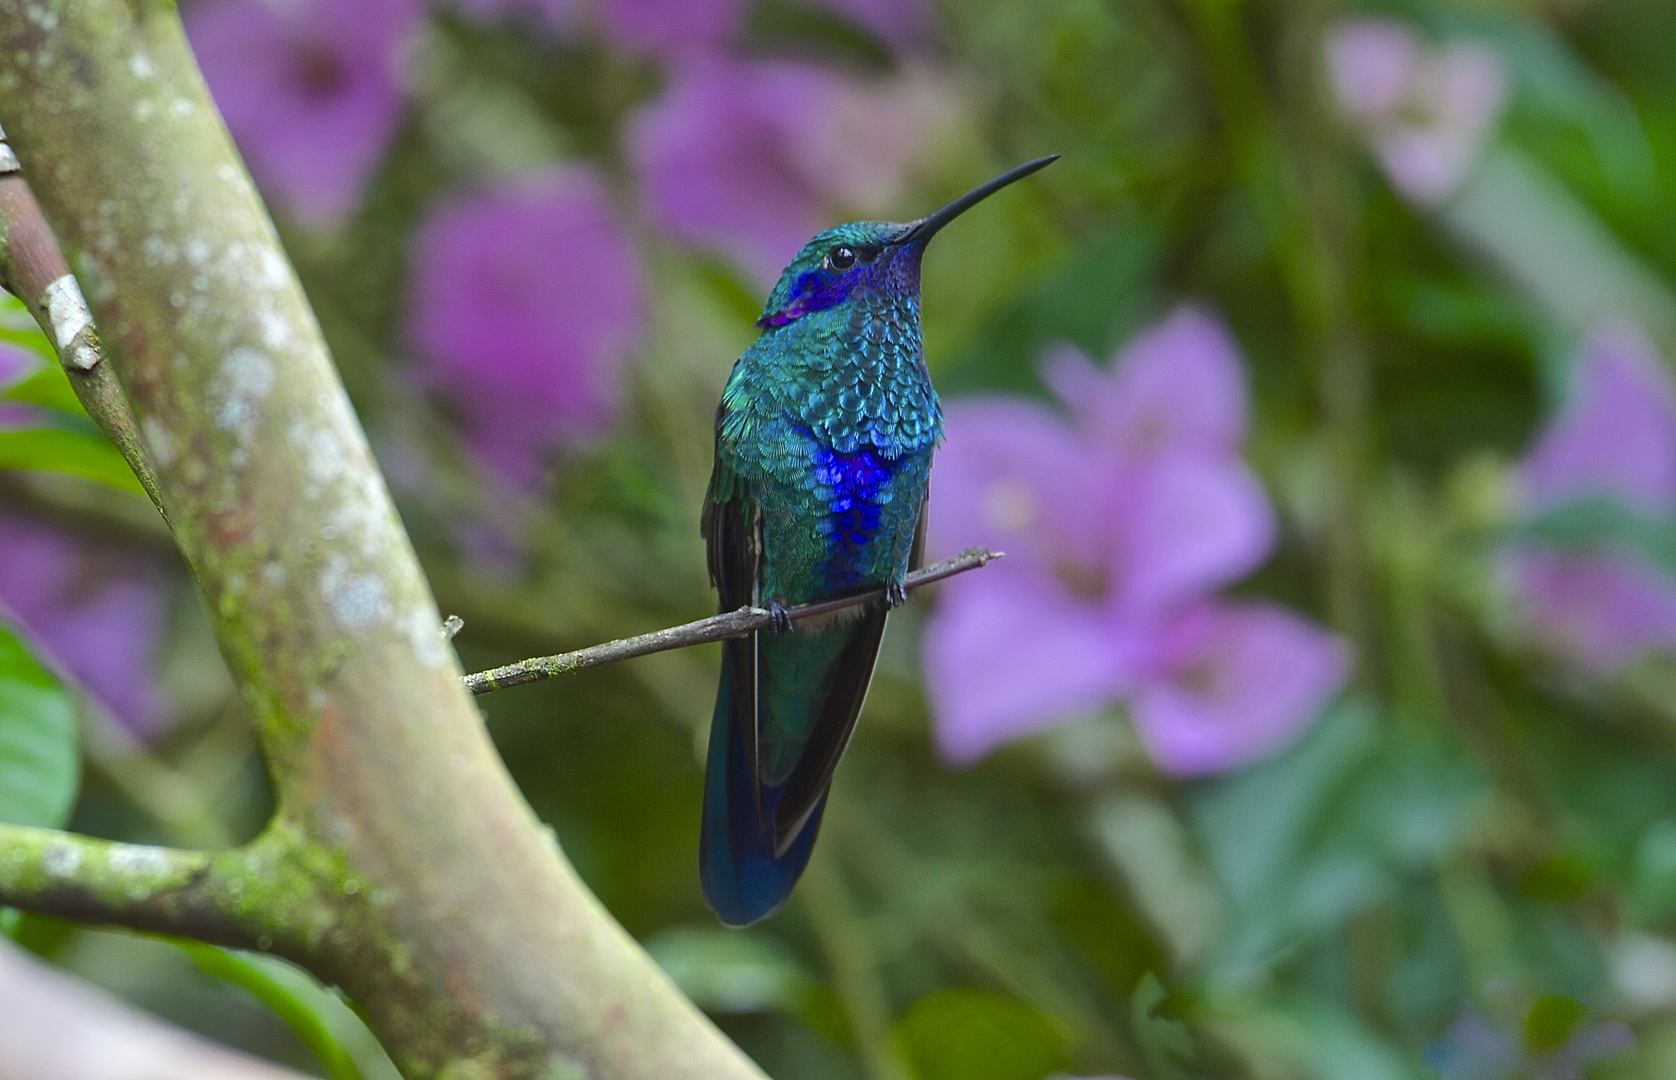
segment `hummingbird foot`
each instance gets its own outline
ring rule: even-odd
[[[782,635],[790,632],[794,629],[794,625],[786,605],[778,599],[772,599],[769,604],[769,611],[771,619],[771,628],[776,635]]]
[[[908,598],[904,579],[897,579],[886,586],[885,593],[885,601],[887,609],[894,609],[906,603]]]

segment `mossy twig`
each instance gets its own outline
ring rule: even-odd
[[[628,638],[616,640],[565,653],[529,659],[463,677],[464,685],[474,694],[479,695],[614,662],[679,648],[744,636],[770,627],[774,616],[769,610],[749,606],[700,620]],[[1004,553],[971,547],[959,555],[909,574],[903,584],[909,592],[943,579],[972,570],[1003,557]],[[882,587],[845,596],[791,607],[784,610],[793,623],[829,614],[849,607],[878,602],[885,596]]]

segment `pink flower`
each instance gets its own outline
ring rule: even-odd
[[[829,224],[833,206],[856,212],[879,212],[897,196],[904,171],[951,108],[947,89],[929,76],[866,81],[805,64],[784,62],[751,63],[711,56],[693,59],[675,70],[663,96],[635,116],[628,132],[629,152],[639,173],[643,195],[655,220],[676,240],[725,251],[760,280],[770,283],[811,236]]]
[[[573,0],[455,0],[456,6],[472,17],[483,21],[518,20],[537,23],[553,30],[569,29],[574,20],[576,4]]]
[[[935,34],[934,17],[923,0],[804,0],[814,5],[827,7],[850,19],[876,36],[880,41],[894,49],[906,49],[927,43]]]
[[[1599,327],[1584,341],[1574,390],[1562,411],[1540,434],[1518,471],[1526,508],[1536,513],[1585,496],[1608,496],[1654,516],[1676,512],[1676,391],[1661,359],[1639,329],[1625,324]]]
[[[1647,516],[1669,520],[1676,515],[1676,389],[1651,345],[1631,326],[1607,326],[1590,333],[1583,346],[1572,396],[1541,434],[1518,469],[1519,493],[1528,513],[1536,514],[1579,500],[1607,497]],[[1539,643],[1595,672],[1611,674],[1654,650],[1676,652],[1676,578],[1629,550],[1613,546],[1586,553],[1556,552],[1526,542],[1510,546],[1501,556],[1503,579],[1522,620]]]
[[[1277,605],[1208,601],[1175,617],[1161,628],[1131,707],[1137,730],[1155,761],[1168,773],[1183,776],[1223,773],[1280,750],[1300,732],[1300,722],[1311,720],[1345,680],[1349,659],[1345,647],[1312,623]]]
[[[156,732],[167,719],[165,702],[153,670],[167,612],[168,584],[160,568],[148,559],[88,541],[38,521],[8,512],[0,512],[0,607],[54,666],[91,694],[120,721],[140,736]]]
[[[732,39],[740,28],[748,7],[748,0],[593,0],[603,28],[613,39],[630,50],[666,56],[709,52]]]
[[[1431,205],[1446,200],[1470,174],[1503,109],[1507,93],[1507,75],[1498,55],[1484,46],[1452,43],[1436,48],[1423,46],[1408,25],[1387,19],[1362,17],[1343,20],[1327,37],[1327,58],[1332,87],[1341,109],[1369,143],[1395,189],[1418,204]]]
[[[188,9],[183,20],[201,68],[230,131],[267,195],[299,220],[312,225],[330,224],[354,209],[401,121],[405,105],[397,70],[401,49],[424,16],[419,0],[306,0],[280,5],[257,0],[209,0]]]
[[[457,197],[434,209],[419,227],[411,253],[412,298],[408,334],[419,357],[421,378],[460,410],[467,438],[487,461],[515,483],[528,486],[538,479],[545,454],[605,432],[621,405],[624,373],[642,337],[645,287],[637,255],[599,179],[587,168],[573,167]]]
[[[7,342],[0,342],[0,388],[4,388],[28,375],[41,364],[36,354],[18,345]],[[0,400],[0,427],[19,427],[34,426],[39,413],[34,407],[20,403]]]
[[[1040,405],[1006,397],[953,403],[947,411],[948,440],[933,471],[931,544],[942,552],[980,543],[1009,552],[1006,560],[949,586],[926,628],[924,660],[939,749],[951,762],[969,763],[1004,742],[1034,733],[1119,699],[1128,702],[1138,731],[1161,768],[1179,776],[1225,771],[1277,750],[1303,729],[1343,682],[1349,661],[1341,644],[1314,625],[1271,604],[1217,602],[1212,594],[1258,567],[1274,544],[1274,521],[1262,486],[1238,455],[1246,422],[1243,378],[1236,349],[1219,321],[1187,307],[1135,339],[1109,373],[1064,350],[1050,361],[1048,379],[1071,409],[1074,424]]]
[[[1620,670],[1652,651],[1676,652],[1676,579],[1632,553],[1612,550],[1587,554],[1563,554],[1521,544],[1503,554],[1503,576],[1523,620],[1539,644],[1596,672],[1607,673]]]

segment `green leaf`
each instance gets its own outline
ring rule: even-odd
[[[1561,995],[1550,995],[1535,1001],[1523,1024],[1525,1038],[1530,1047],[1540,1052],[1550,1052],[1557,1049],[1570,1039],[1587,1015],[1587,1009],[1574,999]]]
[[[0,396],[7,400],[37,405],[56,410],[81,415],[86,414],[65,373],[57,364],[42,368],[9,387]]]
[[[1517,535],[1563,550],[1594,551],[1604,548],[1628,549],[1669,573],[1676,574],[1676,522],[1653,519],[1610,499],[1591,498],[1565,504],[1539,516],[1527,524]]]
[[[80,772],[75,714],[72,700],[60,684],[34,657],[20,639],[6,627],[0,625],[0,822],[38,827],[61,827],[68,819],[78,788]]]
[[[1482,794],[1482,782],[1471,764],[1452,748],[1384,726],[1369,706],[1348,700],[1331,710],[1308,735],[1280,757],[1235,776],[1201,785],[1189,801],[1190,818],[1211,866],[1230,899],[1234,925],[1219,960],[1220,974],[1237,982],[1257,978],[1286,948],[1329,936],[1365,905],[1393,893],[1405,878],[1445,857],[1458,842]]]
[[[115,446],[101,436],[53,429],[35,429],[22,431],[0,431],[0,469],[16,469],[58,471],[81,476],[112,487],[143,495],[144,490]]]
[[[1076,1068],[1063,1028],[1050,1017],[1006,995],[990,990],[963,987],[938,991],[916,1002],[900,1019],[891,1038],[894,1045],[919,1080],[1038,1080]]]
[[[1436,1074],[1422,1068],[1341,1003],[1320,997],[1303,995],[1275,1000],[1260,1024],[1269,1028],[1273,1036],[1291,1044],[1294,1052],[1306,1062],[1313,1080],[1423,1080]]]
[[[362,1034],[366,1051],[377,1051],[376,1043],[341,1000],[297,969],[275,958],[227,949],[181,938],[163,937],[184,951],[202,971],[248,990],[292,1028],[319,1061],[331,1080],[364,1080],[363,1068],[344,1045],[346,1034]],[[382,1053],[374,1053],[369,1066],[378,1073],[386,1072]]]
[[[1191,1034],[1186,1024],[1180,1019],[1167,1015],[1168,993],[1155,973],[1148,971],[1138,983],[1131,1000],[1131,1027],[1151,1072],[1162,1080],[1182,1080],[1186,1076],[1183,1065],[1194,1057],[1194,1047]]]

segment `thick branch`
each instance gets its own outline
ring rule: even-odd
[[[103,361],[103,350],[79,285],[70,270],[10,149],[0,131],[0,286],[23,301],[54,349],[82,405],[122,453],[155,506],[163,510],[157,479],[144,447],[132,412],[122,392],[115,371]]]
[[[744,636],[770,627],[774,618],[770,611],[749,606],[685,624],[565,653],[530,659],[462,677],[465,685],[475,696],[596,666],[678,648]],[[909,591],[985,565],[1005,554],[972,547],[957,556],[906,575],[904,586]],[[788,608],[785,613],[795,622],[882,600],[886,592],[881,588]]]
[[[689,1003],[584,888],[505,772],[445,643],[436,608],[298,282],[198,74],[171,4],[107,0],[0,0],[0,112],[26,176],[87,297],[108,357],[133,410],[178,542],[206,597],[222,651],[263,744],[282,812],[271,826],[275,894],[239,913],[241,921],[272,913],[272,947],[349,992],[407,1076],[519,1080],[584,1074],[597,1080],[760,1080],[762,1074]]]

